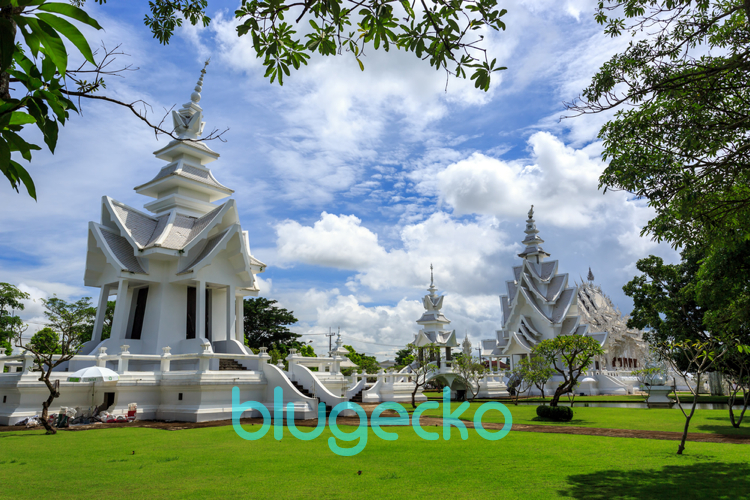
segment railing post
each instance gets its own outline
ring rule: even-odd
[[[33,369],[35,357],[30,351],[26,350],[23,355],[22,374],[27,374]]]
[[[106,360],[105,358],[107,349],[106,347],[103,347],[99,348],[99,353],[97,356],[96,362],[96,366],[101,367],[106,367]]]
[[[6,349],[4,348],[0,348],[0,374],[4,373],[5,363],[4,357],[5,359],[6,357]]]
[[[199,354],[199,373],[205,373],[209,371],[209,363],[211,358],[209,356],[212,352],[211,343],[207,341],[201,344],[202,350]]]
[[[267,354],[267,348],[265,347],[260,347],[259,350],[259,358],[261,358],[261,362],[268,363],[270,362],[271,358],[271,356]]]
[[[163,353],[161,359],[160,364],[160,368],[161,372],[169,372],[171,364],[171,347],[167,346],[162,348]]]
[[[118,371],[117,369],[118,374],[122,374],[128,371],[129,359],[130,354],[128,348],[129,350],[129,345],[122,345],[118,360]]]

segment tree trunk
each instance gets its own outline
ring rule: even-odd
[[[416,408],[416,394],[420,386],[415,380],[415,387],[412,393],[411,397],[411,401],[413,408]]]
[[[15,38],[17,31],[17,26],[12,16],[23,11],[23,7],[6,7],[0,10],[0,16],[7,18],[11,26],[11,36],[15,44]],[[8,101],[11,99],[9,86],[10,82],[10,75],[6,72],[2,72],[0,75],[0,99],[4,101]]]
[[[45,428],[47,434],[56,434],[57,430],[48,423],[48,410],[55,398],[59,397],[60,393],[56,391],[54,386],[49,382],[49,376],[52,369],[51,368],[38,380],[45,382],[50,394],[47,400],[43,402],[42,419],[42,424]]]
[[[739,428],[742,421],[744,417],[745,412],[750,402],[750,391],[746,390],[744,391],[743,402],[743,408],[740,414],[738,419],[736,420],[734,415],[733,406],[736,400],[736,396],[739,388],[731,393],[728,403],[729,403],[729,411],[730,419],[731,423],[734,428]]]
[[[568,392],[568,388],[571,383],[565,381],[557,387],[550,403],[550,406],[556,407],[562,395]]]
[[[698,389],[700,382],[700,377],[698,377],[697,380],[696,392],[695,392],[691,409],[690,414],[686,416],[686,421],[681,441],[678,450],[677,454],[681,455],[685,448],[685,444],[688,432],[689,425],[692,418],[697,404],[698,398]]]

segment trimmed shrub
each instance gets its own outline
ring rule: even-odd
[[[573,411],[570,407],[562,406],[553,407],[544,405],[539,405],[536,410],[537,416],[544,418],[550,419],[550,420],[566,422],[572,420],[573,415]]]

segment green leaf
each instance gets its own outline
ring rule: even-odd
[[[22,33],[25,41],[31,52],[33,57],[37,57],[41,44],[40,39],[31,29],[24,18],[18,18],[16,21],[18,26],[18,30]],[[14,57],[18,62],[18,57]],[[30,71],[26,69],[27,73]]]
[[[36,9],[59,14],[66,16],[90,26],[100,31],[102,28],[95,19],[91,18],[86,12],[79,8],[67,3],[48,2],[41,5]]]
[[[17,176],[23,183],[26,188],[29,195],[35,200],[37,200],[35,186],[31,177],[27,171],[18,163],[12,160],[11,159],[10,165],[15,168],[15,172]]]
[[[34,123],[36,122],[36,119],[30,115],[26,113],[17,111],[12,113],[10,120],[9,125],[20,125]]]
[[[36,16],[45,22],[58,32],[70,40],[81,53],[87,61],[92,64],[96,65],[91,49],[88,42],[81,32],[75,26],[65,19],[49,14],[40,13]]]
[[[45,22],[41,20],[33,18],[27,18],[28,25],[31,27],[32,31],[39,39],[44,47],[44,50],[40,49],[45,55],[51,58],[57,68],[59,73],[64,77],[67,67],[67,53],[61,38],[54,29]]]

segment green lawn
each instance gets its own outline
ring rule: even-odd
[[[602,395],[598,396],[576,396],[575,403],[582,402],[628,402],[641,403],[645,402],[647,395]],[[728,404],[728,396],[711,396],[707,394],[699,395],[698,402],[704,404],[713,403]],[[518,401],[531,402],[549,402],[552,394],[548,394],[546,398],[537,397],[527,398],[521,397]],[[442,393],[435,391],[425,391],[424,394],[431,400],[442,400]],[[692,403],[693,394],[680,392],[679,393],[683,405]],[[735,406],[742,405],[742,393],[737,398]],[[567,397],[563,397],[560,401],[565,402],[569,401]],[[503,398],[502,402],[508,401],[512,398]],[[480,398],[476,401],[489,401]],[[674,400],[674,393],[669,395]]]
[[[682,432],[686,420],[679,409],[660,409],[612,408],[573,406],[574,416],[572,421],[566,423],[536,420],[536,405],[515,405],[507,403],[513,417],[513,423],[522,424],[561,425],[602,428],[666,431]],[[727,410],[696,410],[690,425],[690,432],[712,433],[750,436],[750,415],[746,415],[741,427],[737,429],[731,426]],[[483,418],[483,422],[505,422],[502,414],[496,411],[488,411]],[[475,411],[482,403],[471,403],[469,408],[458,417],[465,420],[472,420]],[[424,411],[423,416],[442,416],[442,404],[440,409]],[[450,408],[455,409],[462,403],[452,402]],[[411,411],[410,405],[407,409]]]
[[[259,441],[240,440],[230,426],[189,430],[167,431],[142,428],[104,429],[45,436],[39,431],[1,433],[0,498],[104,498],[108,499],[211,498],[380,498],[474,498],[531,499],[564,498],[612,500],[650,498],[674,498],[678,491],[681,500],[712,498],[744,498],[750,490],[750,446],[707,443],[688,443],[685,456],[676,456],[677,442],[652,440],[512,432],[498,442],[485,441],[471,430],[467,441],[460,440],[455,430],[451,441],[422,441],[411,428],[394,428],[400,437],[397,441],[382,441],[370,431],[366,448],[354,457],[341,457],[328,450],[329,430],[313,441],[297,441],[286,432],[282,441],[274,440],[272,431]]]

